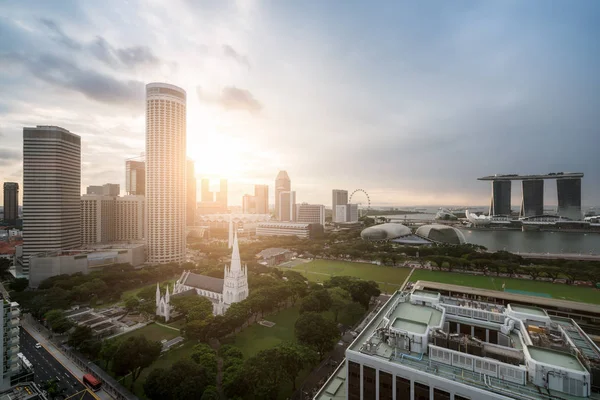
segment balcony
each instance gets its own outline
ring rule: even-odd
[[[10,312],[8,313],[9,317],[13,318],[17,318],[20,317],[20,310],[17,308],[12,308]]]
[[[14,327],[8,330],[8,336],[11,337],[19,337],[19,329],[18,327]]]
[[[20,322],[19,318],[12,318],[8,320],[8,323],[10,327],[19,327],[20,323]]]

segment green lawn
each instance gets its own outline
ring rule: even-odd
[[[299,316],[299,307],[298,306],[283,310],[275,314],[265,316],[264,319],[275,323],[275,326],[269,328],[256,323],[245,329],[235,336],[235,338],[231,344],[239,348],[243,353],[245,358],[251,357],[260,351],[277,346],[279,344],[288,341],[295,341],[294,330],[294,325]]]
[[[545,293],[550,295],[554,298],[587,303],[600,304],[600,290],[585,287],[523,279],[508,278],[500,277],[475,275],[426,270],[415,270],[410,280],[414,282],[421,280],[459,285],[494,290],[502,290],[502,285],[505,284],[506,289],[520,290],[531,292]]]
[[[313,261],[295,266],[292,269],[303,274],[311,281],[320,282],[326,281],[331,276],[351,276],[366,280],[372,280],[378,283],[382,291],[390,293],[398,290],[410,272],[410,268],[398,268],[387,266],[382,266],[373,264],[326,260],[313,260]],[[286,267],[281,269],[285,271]]]
[[[153,323],[144,327],[122,335],[116,337],[120,340],[127,339],[128,337],[139,336],[145,336],[148,340],[159,341],[159,342],[164,339],[169,340],[181,335],[178,331],[176,331]]]

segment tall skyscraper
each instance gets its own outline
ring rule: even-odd
[[[500,215],[504,215],[511,216],[511,188],[512,182],[509,180],[493,180],[492,183],[492,197],[490,209],[490,216]]]
[[[305,223],[318,224],[325,225],[325,205],[301,203],[296,205],[296,217],[295,221],[299,223]]]
[[[185,229],[186,201],[186,91],[176,86],[164,83],[151,83],[146,86],[146,198],[145,204],[146,212],[146,236],[148,262],[156,264],[185,261],[186,243]]]
[[[213,192],[210,191],[210,179],[206,178],[202,178],[201,181],[201,201],[204,202],[213,202],[214,200],[214,196]]]
[[[126,191],[127,195],[145,195],[145,162],[141,161],[127,160],[126,163]]]
[[[18,183],[12,182],[5,182],[3,186],[4,195],[4,199],[3,218],[5,222],[12,224],[18,219],[18,195],[19,187]]]
[[[268,185],[255,185],[255,191],[254,198],[255,196],[256,214],[268,214],[269,212]]]
[[[336,209],[338,205],[346,205],[348,202],[348,191],[346,190],[333,189],[332,192],[332,222],[336,222]]]
[[[257,213],[256,204],[256,197],[248,194],[244,194],[242,200],[242,212],[245,214],[255,214]]]
[[[144,204],[145,200],[144,196],[135,196],[131,196],[117,197],[115,203],[115,240],[119,241],[140,240],[144,239],[144,228],[145,224],[144,219]]]
[[[558,209],[558,214],[562,217],[577,221],[582,219],[581,202],[581,178],[558,178],[557,181]]]
[[[193,160],[187,159],[187,169],[186,176],[187,182],[186,186],[187,198],[186,203],[187,207],[186,212],[186,226],[195,226],[196,224],[195,219],[197,206],[196,195],[197,188],[196,187],[196,181],[194,164]]]
[[[520,217],[526,217],[539,216],[543,215],[544,201],[544,181],[541,179],[522,180],[522,200],[520,212]]]
[[[217,197],[216,202],[220,203],[222,207],[222,208],[226,210],[228,206],[228,194],[227,179],[220,179],[220,190],[217,194]]]
[[[296,191],[280,191],[279,206],[279,211],[280,221],[289,222],[295,221],[296,207]]]
[[[73,248],[80,246],[81,211],[80,204],[81,178],[81,138],[67,130],[56,126],[38,126],[34,128],[23,128],[23,274],[29,274],[29,256],[39,252]]]
[[[281,192],[287,191],[291,191],[291,181],[286,171],[281,170],[278,174],[275,181],[275,218],[281,221],[285,221],[281,217],[279,213],[280,209],[280,196]]]

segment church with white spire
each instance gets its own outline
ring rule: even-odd
[[[242,267],[239,250],[237,234],[233,237],[231,262],[229,266],[225,265],[224,275],[224,279],[221,279],[203,275],[195,274],[189,271],[184,271],[174,286],[170,295],[168,286],[163,297],[157,283],[156,304],[156,315],[164,317],[167,322],[170,319],[172,308],[170,304],[170,299],[174,297],[189,295],[197,295],[205,297],[211,301],[214,315],[223,315],[231,304],[242,301],[249,296],[247,266]]]

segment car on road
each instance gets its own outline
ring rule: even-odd
[[[39,342],[35,344],[35,348],[38,349],[40,349],[42,346]]]

